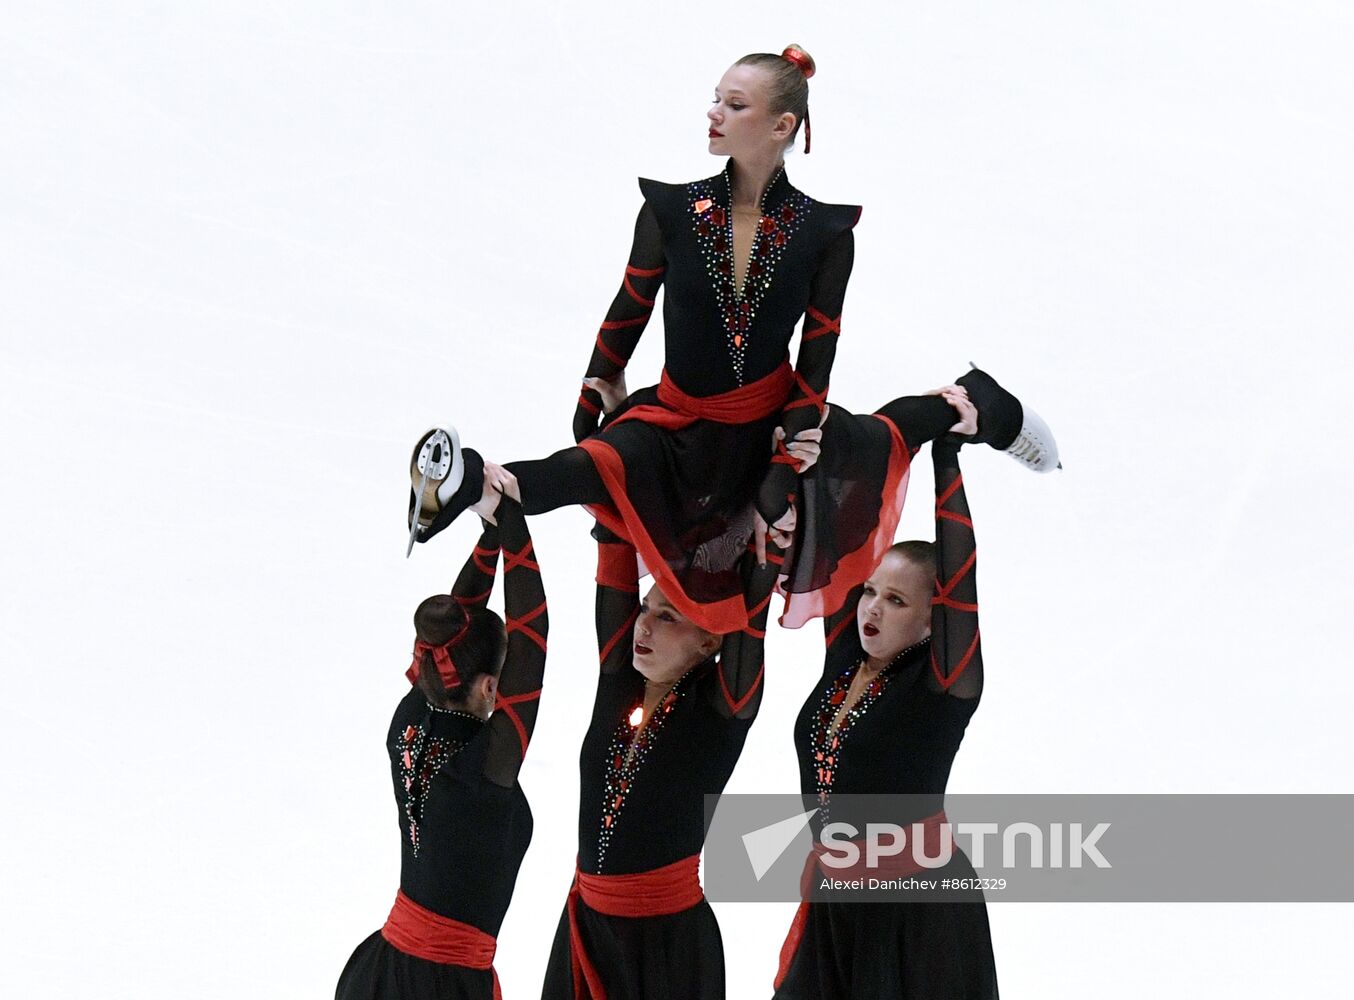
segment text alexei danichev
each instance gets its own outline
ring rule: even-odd
[[[895,879],[863,878],[841,879],[822,878],[819,887],[819,891],[844,891],[877,890],[893,891],[906,890],[935,890],[939,885],[939,881],[934,879],[918,879],[914,877]]]

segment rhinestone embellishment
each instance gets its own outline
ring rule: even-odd
[[[763,195],[760,220],[755,230],[741,289],[736,288],[732,213],[728,206],[719,203],[714,178],[690,183],[687,190],[695,233],[705,261],[716,299],[737,384],[743,385],[747,348],[758,309],[772,283],[773,275],[790,240],[808,214],[813,203],[808,197],[790,188],[778,204],[768,209],[765,199],[781,175],[778,171]],[[729,188],[726,168],[725,189]]]
[[[418,856],[420,845],[420,829],[433,778],[438,772],[465,744],[459,742],[428,737],[422,726],[408,725],[402,733],[399,741],[400,753],[399,758],[400,772],[405,792],[404,810],[408,822],[409,836],[414,855]]]
[[[612,838],[619,823],[625,802],[642,767],[671,714],[685,694],[689,671],[670,690],[645,725],[642,704],[635,706],[622,718],[614,731],[607,752],[606,769],[597,854],[598,870],[600,874]]]
[[[831,727],[834,719],[848,696],[850,686],[860,665],[843,672],[825,689],[811,730],[810,749],[814,756],[815,779],[821,818],[824,822],[828,820],[833,779],[840,759],[843,743],[854,725],[882,695],[887,682],[888,672],[882,673],[870,682],[852,707],[848,709],[834,733]]]

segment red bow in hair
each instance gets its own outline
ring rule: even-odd
[[[413,660],[405,675],[411,683],[416,683],[422,663],[424,655],[431,653],[444,687],[449,692],[454,691],[461,683],[458,671],[452,657],[451,651],[461,642],[469,628],[462,628],[460,632],[447,642],[440,645],[434,645],[416,639],[413,652]]]

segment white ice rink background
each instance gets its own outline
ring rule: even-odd
[[[450,419],[490,458],[536,457],[566,444],[578,379],[626,258],[641,174],[677,182],[713,174],[703,113],[715,81],[736,56],[800,41],[815,55],[813,155],[790,157],[790,179],[817,199],[865,205],[830,398],[859,411],[951,379],[973,358],[1031,401],[1056,429],[1067,471],[1038,479],[984,448],[964,455],[977,531],[987,689],[952,772],[952,792],[1351,792],[1347,639],[1354,249],[1354,15],[1346,4],[1058,2],[1013,4],[23,4],[7,7],[0,42],[0,512],[3,518],[0,919],[6,997],[327,997],[352,948],[384,920],[398,881],[397,817],[382,742],[407,666],[417,600],[449,585],[476,532],[467,520],[404,560],[405,461],[419,431]],[[1021,905],[989,904],[1002,995],[1013,997],[1335,996],[1348,991],[1350,906]],[[536,997],[574,861],[578,754],[594,682],[589,519],[571,509],[532,522],[551,604],[551,653],[540,722],[522,777],[537,827],[499,943],[505,996]],[[819,631],[771,635],[765,700],[730,790],[795,789],[790,723],[819,668]],[[793,906],[719,905],[731,998],[766,996]],[[918,463],[903,535],[931,536],[929,463]],[[662,330],[655,321],[629,368],[632,387],[657,380]]]

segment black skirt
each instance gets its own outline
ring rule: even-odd
[[[810,902],[804,935],[775,994],[775,1000],[997,1000],[998,991],[987,911],[981,892],[975,891],[963,900],[887,902]],[[955,878],[974,878],[974,869],[960,852],[938,874]]]
[[[610,423],[584,443],[612,499],[610,504],[589,509],[603,525],[635,545],[646,568],[681,612],[709,631],[723,634],[746,626],[739,564],[753,532],[755,496],[770,463],[772,435],[780,414],[743,424],[727,424],[701,419],[677,430],[643,418]],[[906,492],[910,452],[891,423],[874,415],[858,416],[833,406],[824,427],[823,458],[799,480],[798,533],[782,587],[788,597],[782,624],[793,628],[837,610],[853,588],[869,576],[893,540]],[[676,414],[660,401],[654,388],[633,393],[616,417],[639,405]]]
[[[605,987],[607,1000],[725,1000],[725,968],[721,934],[713,911],[705,899],[685,911],[661,916],[637,918],[608,916],[591,909],[580,899],[577,904],[577,919],[585,948]],[[547,968],[541,1000],[590,1000],[586,986],[581,994],[575,992],[570,945],[569,915],[567,905],[558,927]]]
[[[496,1000],[495,977],[492,970],[481,970],[434,962],[404,953],[392,946],[378,930],[362,942],[351,956],[340,977],[335,995],[336,1000]]]

